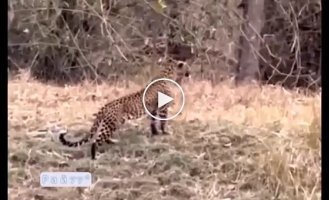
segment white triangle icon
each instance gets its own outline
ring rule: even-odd
[[[173,98],[160,92],[158,92],[158,108],[159,108],[172,101],[173,99]]]

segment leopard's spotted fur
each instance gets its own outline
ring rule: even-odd
[[[146,114],[142,101],[143,92],[144,92],[145,87],[137,92],[124,96],[106,104],[100,109],[96,115],[96,118],[90,130],[90,134],[76,142],[72,142],[65,139],[66,132],[59,135],[59,140],[63,145],[71,147],[78,147],[86,143],[91,142],[91,155],[92,159],[96,158],[97,145],[98,146],[105,142],[109,144],[114,144],[115,142],[111,139],[114,132],[127,120],[132,120],[140,118]],[[171,96],[170,87],[166,81],[159,81],[150,86],[147,91],[145,97],[145,103],[147,108],[151,111],[152,115],[162,118],[166,118],[170,103],[158,109],[157,106],[157,93],[162,92]],[[183,78],[189,76],[189,67],[183,62],[170,61],[169,64],[164,66],[160,74],[152,79],[153,80],[161,78],[166,78],[174,80],[179,84]],[[156,119],[150,117],[151,123],[150,122],[151,135],[157,135],[158,131],[156,127]],[[160,128],[163,134],[168,134],[165,130],[166,120],[160,120]]]

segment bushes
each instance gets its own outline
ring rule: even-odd
[[[162,14],[155,9],[156,1],[134,0],[109,1],[73,0],[21,1],[13,0],[12,6],[15,13],[15,18],[9,31],[9,53],[10,69],[29,68],[34,76],[42,80],[59,80],[75,82],[85,79],[107,79],[113,74],[135,74],[146,65],[150,64],[163,55],[166,35],[174,47],[169,47],[169,51],[184,55],[192,58],[188,61],[194,65],[193,69],[205,78],[210,77],[216,80],[221,80],[234,72],[238,59],[240,26],[243,21],[238,8],[239,1],[188,0],[179,2],[172,0],[165,1],[167,6]],[[290,80],[292,76],[316,79],[322,75],[318,73],[320,64],[321,48],[320,38],[321,34],[321,6],[320,1],[309,1],[291,0],[283,5],[280,1],[267,0],[265,12],[266,18],[266,25],[262,33],[264,41],[263,48],[260,53],[264,59],[260,59],[263,78],[275,83],[275,77],[279,76]],[[272,74],[273,70],[278,64],[280,72]],[[186,45],[193,47],[193,58],[189,50]],[[152,47],[157,46],[157,51]]]

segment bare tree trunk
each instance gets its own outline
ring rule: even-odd
[[[7,30],[8,32],[10,28],[13,20],[14,18],[14,13],[12,3],[10,0],[8,3],[8,25]]]
[[[260,48],[260,44],[259,35],[261,32],[264,22],[264,0],[243,0],[239,7],[242,7],[244,17],[247,21],[242,25],[242,34],[240,37],[240,44],[241,48],[240,52],[239,65],[237,71],[237,75],[236,80],[237,84],[241,83],[250,82],[256,81],[259,77],[259,64],[258,57],[256,53]]]

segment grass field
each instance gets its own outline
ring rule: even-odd
[[[243,86],[237,87],[225,82],[215,87],[205,81],[187,83],[183,85],[187,101],[182,115],[168,123],[172,135],[148,138],[149,127],[146,120],[128,123],[118,132],[117,137],[120,141],[117,145],[106,146],[95,162],[91,163],[88,151],[86,157],[82,157],[84,151],[70,151],[55,143],[45,130],[54,124],[67,127],[74,135],[85,134],[90,128],[94,113],[106,102],[141,87],[135,84],[110,86],[103,84],[98,86],[87,83],[78,86],[56,87],[21,78],[8,82],[9,120],[9,199],[14,200],[35,199],[39,200],[62,199],[101,199],[158,200],[162,199],[227,200],[262,200],[269,199],[310,200],[321,199],[321,176],[320,111],[321,107],[320,94],[307,96],[272,86],[257,87],[253,86]],[[39,174],[43,171],[90,171],[93,176],[93,186],[85,189],[61,188],[42,189],[39,183]]]

